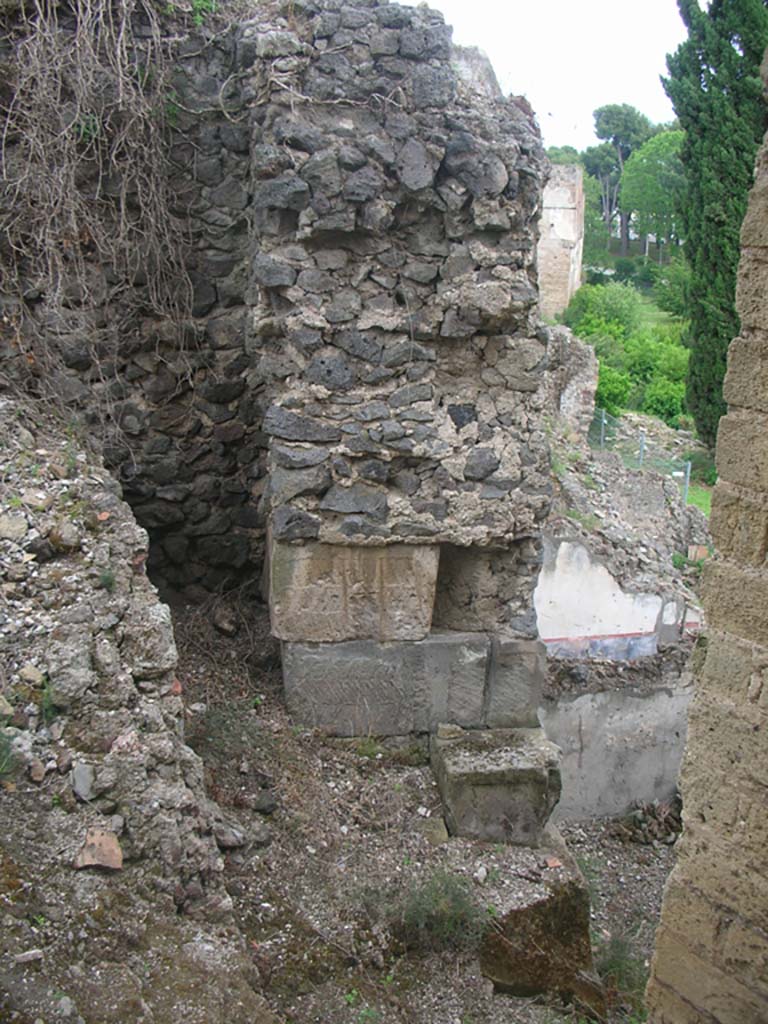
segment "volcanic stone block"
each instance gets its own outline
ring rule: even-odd
[[[353,639],[398,640],[421,640],[429,633],[434,601],[439,553],[437,546],[396,544],[388,546],[357,547],[311,543],[296,547],[273,540],[270,545],[269,590],[272,633],[280,639],[299,642],[336,642]]]
[[[482,840],[502,841],[531,846],[537,845],[550,815],[560,797],[561,783],[559,764],[560,749],[546,739],[541,729],[497,729],[464,733],[450,738],[433,737],[431,744],[431,762],[444,806],[446,823],[450,833]]]
[[[438,722],[448,720],[466,727],[480,727],[483,719],[483,701],[489,643],[483,634],[433,634],[423,641],[379,644],[368,640],[334,644],[283,644],[283,668],[286,702],[295,721],[341,736],[372,735],[386,736],[429,731],[436,728]]]

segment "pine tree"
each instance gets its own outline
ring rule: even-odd
[[[722,391],[728,345],[740,328],[734,304],[739,248],[739,233],[751,184],[756,152],[768,120],[763,102],[759,66],[768,41],[768,0],[711,0],[707,11],[701,9],[697,0],[677,0],[689,37],[667,61],[670,78],[662,81],[686,135],[681,154],[687,181],[681,212],[686,254],[691,266],[691,354],[686,401],[703,441],[714,445],[719,417],[725,412]]]

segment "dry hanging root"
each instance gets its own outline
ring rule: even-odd
[[[2,42],[9,55],[0,68],[0,155],[3,159],[0,186],[0,269],[5,297],[17,297],[21,305],[44,302],[48,324],[71,320],[75,312],[118,302],[123,313],[139,300],[144,310],[163,315],[183,315],[189,302],[189,280],[184,268],[184,240],[181,222],[174,216],[167,157],[170,59],[169,46],[152,5],[141,0],[73,0],[66,5],[34,0],[2,18]]]

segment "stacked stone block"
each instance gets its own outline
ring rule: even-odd
[[[698,691],[690,713],[687,748],[681,779],[686,823],[677,865],[667,886],[648,996],[650,1020],[657,1024],[759,1024],[768,1018],[768,870],[765,853],[768,836],[768,570],[765,563],[768,552],[768,291],[768,149],[765,144],[757,160],[756,178],[742,230],[742,256],[736,295],[742,334],[731,344],[724,393],[730,407],[718,433],[717,462],[720,478],[713,501],[712,530],[720,555],[707,571],[704,600],[710,629],[704,659],[698,674]]]

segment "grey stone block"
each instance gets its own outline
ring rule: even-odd
[[[490,728],[533,727],[538,725],[537,709],[541,701],[546,669],[546,649],[543,643],[537,640],[512,640],[495,638],[492,642],[492,649],[486,710],[485,725]]]
[[[559,748],[545,739],[541,729],[498,729],[467,732],[448,738],[433,737],[431,743],[431,762],[444,806],[446,824],[450,833],[476,839],[535,846],[541,841],[543,830],[560,796]]]
[[[386,736],[434,730],[439,721],[450,720],[467,727],[479,727],[483,718],[483,702],[489,643],[484,634],[431,634],[427,639],[415,642],[385,643],[361,641],[333,644],[308,644],[288,643],[283,645],[283,669],[286,701],[290,712],[297,722],[341,736],[370,735]]]

